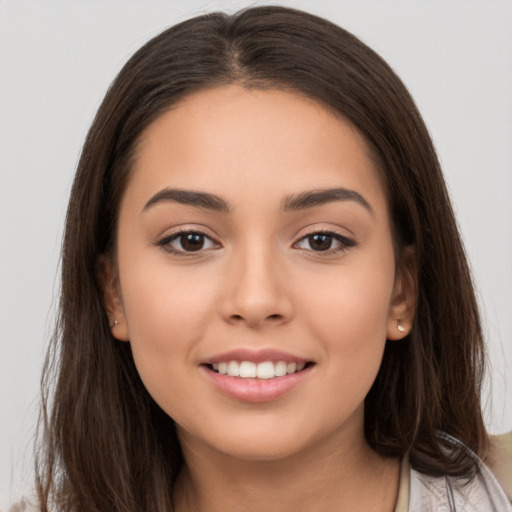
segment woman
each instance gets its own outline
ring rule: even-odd
[[[86,140],[69,203],[63,252],[60,329],[46,368],[45,409],[37,488],[42,509],[73,510],[431,510],[509,510],[507,496],[482,460],[491,459],[479,401],[485,352],[473,287],[441,171],[427,131],[407,91],[389,67],[376,54],[350,34],[324,20],[290,9],[263,6],[231,16],[212,14],[184,22],[155,37],[130,59],[108,92]]]

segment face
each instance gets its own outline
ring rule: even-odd
[[[153,399],[175,420],[182,443],[245,459],[268,459],[284,457],[330,439],[362,439],[364,399],[378,372],[386,340],[404,337],[409,329],[410,309],[401,279],[395,275],[395,259],[385,192],[362,138],[348,123],[340,120],[318,103],[293,93],[273,90],[249,90],[233,85],[193,93],[158,119],[145,132],[120,209],[116,257],[109,267],[105,290],[107,308],[116,338],[130,343],[139,374]],[[399,321],[406,331],[397,330]]]

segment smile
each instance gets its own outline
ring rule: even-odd
[[[282,377],[302,371],[307,366],[305,362],[268,361],[264,361],[259,363],[255,363],[251,361],[236,361],[232,360],[215,363],[208,365],[213,371],[221,375],[227,375],[231,377],[266,379],[270,379]]]
[[[255,351],[243,349],[238,349],[228,353],[220,354],[202,363],[199,367],[201,372],[214,387],[224,395],[239,401],[253,403],[269,402],[283,397],[309,379],[316,365],[315,362],[276,350],[267,350]]]

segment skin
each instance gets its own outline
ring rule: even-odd
[[[193,93],[155,121],[145,132],[120,209],[116,257],[107,264],[104,285],[106,307],[117,339],[131,342],[135,362],[143,382],[157,403],[175,420],[186,463],[176,488],[177,510],[269,511],[394,510],[399,476],[399,462],[382,458],[370,449],[363,437],[364,399],[378,372],[386,340],[402,338],[408,334],[413,314],[413,286],[396,273],[389,214],[384,188],[361,135],[348,123],[333,115],[317,102],[294,93],[274,90],[248,90],[236,84]],[[206,376],[202,363],[215,355],[242,347],[250,350],[277,349],[315,363],[299,384],[279,399],[250,404],[223,394]],[[339,187],[357,192],[370,206],[351,199],[334,201],[294,211],[282,212],[282,200],[291,194]],[[232,209],[229,213],[163,200],[146,207],[152,196],[167,188],[206,192],[222,197]],[[170,248],[183,251],[183,239],[167,240],[179,230],[205,233],[204,248],[184,256],[169,252]],[[346,244],[333,240],[329,251],[320,251],[307,235],[332,231],[352,241]]]

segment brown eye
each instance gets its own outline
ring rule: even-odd
[[[325,251],[331,249],[333,238],[331,235],[325,234],[315,234],[307,237],[309,242],[309,246],[310,246],[312,250],[319,251]]]
[[[183,231],[171,235],[164,238],[156,243],[166,251],[178,255],[185,255],[188,253],[192,253],[214,248],[218,245],[208,236],[200,232],[190,231]]]
[[[203,248],[205,243],[205,239],[204,235],[197,233],[187,233],[179,236],[178,239],[184,251],[197,251]]]
[[[313,233],[302,238],[297,244],[299,248],[315,252],[340,252],[355,245],[354,241],[344,236],[337,233],[325,232],[316,232],[318,233]]]

